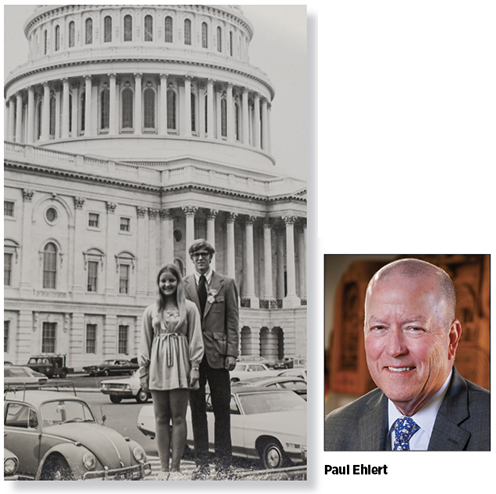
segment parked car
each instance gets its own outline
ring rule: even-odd
[[[97,423],[90,408],[85,401],[72,394],[54,391],[24,390],[5,393],[4,418],[4,445],[18,457],[19,461],[18,473],[24,477],[35,480],[84,480],[88,479],[115,480],[141,479],[151,473],[151,466],[142,447],[136,442],[124,437],[114,430]]]
[[[280,360],[273,359],[269,359],[265,357],[259,356],[244,356],[242,355],[237,358],[238,363],[239,362],[245,363],[247,362],[260,363],[270,368],[274,368]]]
[[[146,403],[151,396],[151,394],[141,388],[139,376],[139,372],[137,369],[131,377],[118,379],[101,381],[100,385],[100,389],[102,393],[109,395],[111,402],[116,404],[121,402],[122,399],[135,399],[139,403]]]
[[[271,377],[254,377],[233,383],[233,386],[254,386],[275,389],[289,389],[297,394],[306,400],[307,398],[307,383],[303,378],[288,376],[290,377],[276,376]]]
[[[105,361],[98,365],[95,365],[83,367],[83,371],[87,373],[91,376],[95,376],[102,375],[106,376],[115,375],[131,374],[138,369],[139,365],[128,360],[122,359],[110,359]]]
[[[307,381],[307,369],[305,368],[292,368],[294,369],[289,369],[278,373],[279,376],[287,377],[291,376],[295,377],[299,377]]]
[[[261,459],[263,466],[267,469],[279,468],[289,464],[305,463],[307,452],[306,429],[306,402],[292,391],[280,389],[270,389],[245,386],[233,386],[231,390],[231,430],[233,454],[244,458]],[[147,436],[155,437],[155,423],[153,405],[146,405],[140,410],[137,427]],[[207,415],[210,449],[214,451],[214,418],[209,394],[207,394]],[[188,406],[186,419],[187,423],[187,443],[193,446],[193,435],[191,421],[191,411]]]
[[[19,385],[36,386],[47,383],[49,379],[44,374],[34,371],[29,367],[25,366],[7,365],[4,368],[4,387]]]
[[[12,480],[17,472],[18,466],[18,459],[16,455],[6,448],[4,446],[4,480]]]
[[[39,355],[37,356],[32,356],[26,365],[35,371],[43,373],[49,378],[56,377],[65,378],[70,371],[66,365],[66,360],[65,355]]]
[[[230,372],[230,376],[231,382],[234,382],[246,379],[251,377],[270,376],[274,376],[278,373],[265,365],[261,363],[257,362],[248,362],[238,361],[236,365],[234,370]]]

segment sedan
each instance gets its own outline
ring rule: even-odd
[[[97,423],[90,408],[85,401],[74,395],[54,391],[25,390],[5,393],[4,420],[4,445],[19,458],[18,475],[34,480],[84,480],[88,479],[111,480],[139,480],[151,473],[151,466],[142,447],[134,441],[124,437],[114,430]]]
[[[143,403],[147,402],[151,395],[146,391],[141,388],[139,376],[139,371],[137,371],[130,377],[126,378],[100,381],[100,389],[103,394],[109,395],[111,402],[115,404],[120,403],[122,399],[134,399],[139,403]]]
[[[103,375],[106,376],[114,375],[131,374],[139,367],[137,363],[130,362],[129,360],[121,359],[110,359],[105,361],[98,365],[89,366],[83,367],[83,371],[87,373],[91,376]]]
[[[269,368],[265,364],[256,362],[237,362],[234,370],[230,372],[230,376],[231,382],[235,382],[249,378],[254,377],[271,376],[275,376],[278,372]]]
[[[4,366],[4,387],[10,386],[11,387],[17,385],[37,386],[48,382],[48,378],[44,374],[34,371],[28,367],[24,366],[6,365],[8,366]]]
[[[233,455],[245,458],[260,459],[265,469],[279,468],[289,465],[300,463],[306,463],[307,452],[306,429],[306,401],[291,391],[280,389],[271,389],[246,386],[233,386],[231,392],[231,430]],[[155,437],[155,423],[153,406],[147,405],[140,410],[137,427],[147,436]],[[209,394],[207,394],[207,415],[210,451],[214,451],[214,418]],[[188,406],[187,417],[188,430],[187,441],[189,445],[194,445],[192,429],[190,408]]]
[[[233,386],[254,386],[275,389],[289,389],[291,390],[306,400],[307,398],[307,384],[305,380],[298,377],[284,377],[277,376],[273,377],[261,377],[259,378],[255,377],[234,383]]]

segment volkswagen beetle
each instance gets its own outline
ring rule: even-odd
[[[23,390],[5,392],[4,411],[4,445],[19,458],[18,475],[35,480],[84,480],[88,479],[115,480],[138,480],[151,473],[151,466],[142,447],[136,442],[124,437],[114,430],[97,423],[90,408],[85,401],[74,395],[55,391],[39,390]]]

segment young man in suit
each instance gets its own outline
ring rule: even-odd
[[[205,396],[205,386],[208,381],[215,420],[215,451],[216,479],[229,479],[231,475],[231,465],[232,451],[230,421],[230,371],[234,369],[238,355],[239,335],[239,308],[237,287],[233,279],[213,271],[210,266],[215,250],[212,245],[203,239],[198,239],[190,246],[189,253],[195,267],[195,273],[186,277],[184,281],[186,298],[196,303],[202,319],[202,330],[204,345],[204,356],[199,368],[200,374],[199,389],[190,391],[190,398],[195,446],[196,468],[192,476],[192,480],[202,480],[208,478],[210,474],[208,459],[208,433]]]
[[[377,272],[370,281],[366,293],[364,331],[366,358],[370,374],[378,388],[346,406],[331,412],[325,419],[325,451],[344,450],[435,450],[439,451],[490,450],[489,410],[491,397],[488,391],[464,379],[454,367],[454,360],[462,329],[460,323],[455,317],[456,295],[452,281],[445,271],[429,263],[416,259],[404,259],[388,264]]]

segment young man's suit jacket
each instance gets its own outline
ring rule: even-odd
[[[490,392],[466,380],[454,368],[451,381],[438,413],[427,450],[440,451],[488,451],[490,447]],[[382,391],[378,388],[346,406],[332,412],[325,418],[325,439],[324,450],[329,451],[374,451],[387,449],[388,423],[388,400]]]
[[[204,343],[204,353],[211,368],[224,368],[226,356],[238,357],[239,333],[239,311],[237,287],[233,279],[222,275],[214,271],[208,289],[208,295],[201,325]],[[194,302],[201,314],[200,304],[194,275],[189,275],[184,280],[186,298]]]

